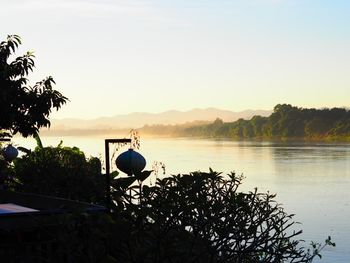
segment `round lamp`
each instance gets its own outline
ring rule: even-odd
[[[123,172],[130,176],[136,174],[140,172],[144,169],[146,165],[146,161],[144,157],[139,153],[133,150],[134,149],[129,149],[118,156],[116,160],[116,164],[118,169]]]
[[[3,155],[6,161],[11,162],[18,156],[18,151],[15,147],[10,144],[3,150]]]

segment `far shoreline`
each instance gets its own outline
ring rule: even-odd
[[[350,137],[328,137],[320,138],[298,137],[265,137],[243,138],[229,137],[219,136],[215,137],[205,136],[186,136],[182,135],[170,134],[145,133],[137,129],[131,129],[123,129],[113,130],[115,129],[103,130],[78,129],[70,130],[46,130],[40,131],[40,136],[47,137],[103,137],[107,138],[111,137],[129,137],[130,131],[134,130],[138,132],[141,138],[157,138],[172,139],[170,138],[179,139],[209,140],[222,140],[226,141],[247,142],[272,142],[279,143],[283,142],[300,143],[350,143]]]

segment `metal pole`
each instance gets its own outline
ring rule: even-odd
[[[126,138],[122,139],[105,139],[105,156],[106,176],[106,205],[109,211],[111,208],[111,202],[112,202],[111,198],[110,187],[111,183],[110,172],[110,164],[109,147],[109,143],[115,143],[119,144],[126,143],[131,143],[131,139],[127,139]]]
[[[106,204],[109,211],[111,209],[111,205],[110,188],[110,165],[109,148],[109,144],[108,140],[105,140],[105,157],[106,175]]]

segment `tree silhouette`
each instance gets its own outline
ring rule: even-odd
[[[59,109],[62,105],[66,103],[68,99],[59,92],[51,88],[55,83],[52,77],[50,76],[43,80],[38,82],[33,86],[29,86],[27,77],[33,70],[35,66],[33,53],[29,52],[12,60],[11,57],[21,43],[21,38],[17,35],[9,35],[6,40],[0,43],[0,112],[1,116],[0,121],[0,136],[11,136],[18,133],[25,137],[34,135],[38,132],[40,127],[50,127],[50,122],[48,118],[51,112],[52,108]]]

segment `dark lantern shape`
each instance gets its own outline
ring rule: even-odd
[[[130,176],[133,175],[140,173],[145,167],[146,165],[146,161],[144,157],[139,153],[133,150],[134,149],[129,149],[118,156],[116,160],[116,164],[118,169],[123,172]]]
[[[18,156],[18,150],[13,145],[9,144],[6,148],[3,149],[3,153],[2,153],[6,161],[11,162]]]

